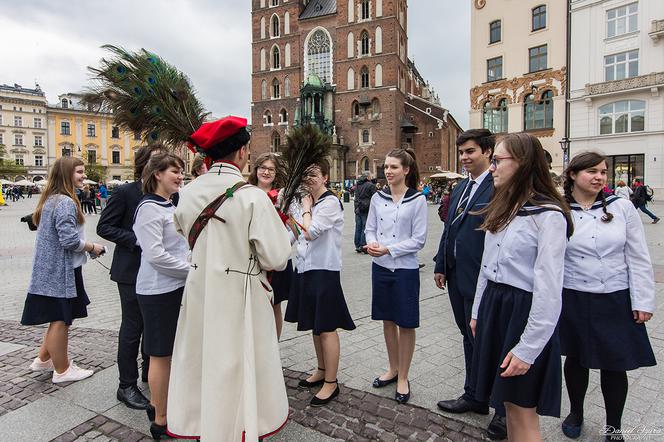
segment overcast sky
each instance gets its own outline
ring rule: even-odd
[[[85,85],[88,77],[86,66],[97,64],[104,52],[99,48],[102,44],[113,44],[135,50],[143,47],[156,53],[189,75],[207,109],[217,117],[232,114],[250,116],[251,84],[251,17],[249,0],[120,0],[109,1],[68,0],[0,0],[0,84],[18,84],[31,88],[38,82],[51,103],[57,102],[57,94],[80,91]],[[469,47],[470,43],[470,3],[466,0],[410,0],[409,5],[409,54],[415,61],[419,71],[432,84],[439,95],[443,106],[449,109],[463,128],[467,129],[470,75]]]

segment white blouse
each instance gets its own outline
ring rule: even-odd
[[[344,223],[343,207],[340,201],[331,191],[326,191],[313,206],[311,210],[312,221],[308,231],[311,240],[307,240],[303,233],[299,236],[296,245],[296,252],[295,265],[297,273],[302,273],[312,270],[321,270],[340,271],[342,262],[341,251],[342,232]]]
[[[419,269],[417,252],[424,247],[427,235],[427,229],[428,213],[426,200],[422,194],[410,188],[398,202],[393,201],[389,187],[387,189],[379,191],[372,196],[365,231],[366,240],[367,244],[375,242],[382,246],[386,246],[389,252],[381,257],[374,257],[373,262],[383,267],[393,271],[397,269]]]
[[[526,205],[522,208],[517,216],[502,230],[496,233],[486,232],[484,252],[473,305],[472,318],[477,319],[480,304],[488,281],[505,284],[532,293],[532,302],[527,324],[518,344],[511,350],[513,354],[526,363],[532,364],[539,355],[551,337],[556,327],[561,312],[565,249],[567,245],[567,223],[565,217],[558,207],[548,205],[543,207]]]
[[[653,313],[655,309],[655,291],[653,270],[641,220],[631,201],[615,196],[606,199],[608,212],[613,213],[613,219],[608,223],[601,221],[604,214],[601,201],[597,201],[589,210],[583,210],[578,203],[571,204],[574,226],[574,234],[571,238],[566,251],[564,283],[565,288],[592,293],[609,293],[630,288],[632,309]]]

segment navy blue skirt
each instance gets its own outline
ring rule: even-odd
[[[282,271],[275,271],[271,272],[271,284],[274,294],[273,301],[273,305],[277,305],[284,301],[288,300],[293,277],[293,268],[291,259],[289,260],[286,269]]]
[[[535,408],[538,415],[560,417],[562,378],[559,337],[557,329],[525,375],[504,378],[499,375],[504,371],[500,366],[506,356],[518,343],[527,323],[532,303],[532,293],[504,284],[489,281],[482,298],[478,316],[474,349],[472,374],[476,390],[475,398],[480,402],[490,401],[491,407],[495,408],[507,401],[523,408]]]
[[[626,371],[656,365],[655,357],[648,336],[645,324],[637,324],[633,318],[630,294],[629,289],[603,294],[595,294],[564,288],[562,310],[560,322],[560,333],[562,354],[578,359],[581,366],[590,369],[602,369],[616,371]]]
[[[338,329],[352,330],[356,328],[348,309],[340,282],[340,271],[312,270],[302,273],[294,272],[285,317],[285,321],[298,324],[296,330],[301,331],[312,330],[314,335],[319,335],[326,332],[332,332]]]
[[[157,357],[167,357],[172,355],[180,309],[181,307],[184,287],[181,287],[165,294],[149,295],[145,295],[137,294],[137,300],[143,319],[144,326],[143,333],[143,350],[147,355]]]
[[[58,298],[28,293],[25,301],[24,308],[21,320],[21,325],[39,325],[54,322],[63,321],[68,326],[72,325],[74,319],[83,318],[88,316],[86,306],[90,304],[90,301],[84,287],[81,267],[74,268],[75,284],[77,296],[74,298]]]
[[[392,321],[402,328],[418,328],[420,319],[419,310],[420,280],[419,269],[398,269],[392,271],[373,262],[372,267],[372,319]]]

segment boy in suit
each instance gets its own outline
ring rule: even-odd
[[[489,170],[496,139],[488,129],[471,129],[461,134],[456,141],[460,160],[469,177],[462,181],[454,188],[450,200],[448,217],[438,251],[434,273],[434,280],[438,288],[447,287],[455,321],[463,337],[466,374],[464,389],[464,394],[457,399],[440,401],[437,405],[441,410],[452,413],[463,413],[471,411],[481,414],[488,414],[488,404],[475,401],[474,388],[471,381],[473,346],[473,336],[469,326],[477,281],[483,253],[485,233],[477,228],[484,222],[483,217],[470,214],[486,207],[493,194],[493,178]],[[506,438],[505,409],[497,410],[487,430],[489,438],[498,440]]]

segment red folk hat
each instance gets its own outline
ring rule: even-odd
[[[191,141],[197,146],[199,151],[204,153],[214,159],[219,159],[239,149],[248,143],[250,138],[249,134],[246,129],[247,125],[247,119],[234,116],[229,116],[213,122],[205,123],[196,131],[190,137]]]

